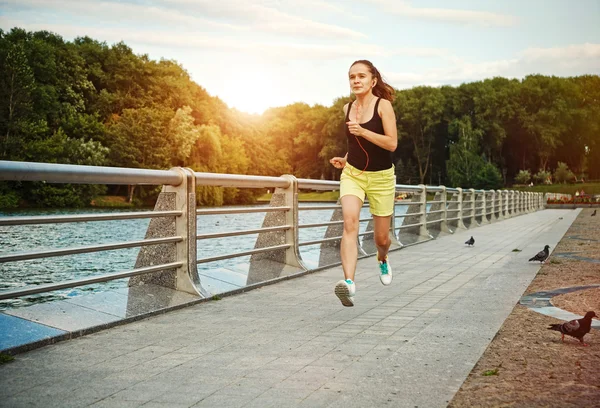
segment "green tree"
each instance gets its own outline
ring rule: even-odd
[[[3,141],[1,158],[14,158],[15,153],[22,148],[23,134],[31,124],[30,113],[32,109],[32,94],[35,84],[33,73],[29,65],[23,43],[11,43],[5,40],[2,32],[0,29],[0,39],[2,43],[0,63],[0,108],[1,112],[0,121],[2,128]]]
[[[571,170],[569,169],[567,164],[562,162],[559,162],[557,167],[555,170],[554,175],[554,179],[559,183],[563,183],[570,182],[575,180],[575,176]]]
[[[168,140],[167,142],[171,151],[171,163],[177,163],[183,166],[191,153],[192,149],[200,135],[200,130],[194,123],[194,119],[191,114],[192,110],[188,105],[183,108],[178,109],[170,121],[167,130]]]
[[[531,174],[529,170],[520,170],[516,177],[515,178],[515,182],[518,184],[528,184],[531,178]]]
[[[414,150],[414,155],[417,161],[420,179],[420,183],[424,183],[428,171],[429,171],[433,145],[434,145],[437,128],[442,124],[442,117],[444,110],[444,96],[439,88],[426,87],[423,86],[404,91],[398,93],[393,105],[396,112],[400,112],[397,122],[400,137],[409,139],[412,143]]]
[[[540,169],[534,176],[533,174],[533,180],[534,180],[536,184],[544,184],[548,180],[551,178],[551,174],[549,171],[545,171]]]
[[[487,190],[494,189],[498,189],[502,187],[503,183],[502,175],[497,167],[493,163],[489,162],[485,162],[476,176],[474,188]]]
[[[474,188],[478,181],[477,177],[481,172],[485,164],[485,162],[478,152],[480,132],[472,130],[471,123],[469,116],[462,119],[464,120],[454,120],[449,127],[449,134],[458,134],[458,142],[450,142],[449,151],[450,157],[446,164],[446,169],[450,183],[453,187]]]

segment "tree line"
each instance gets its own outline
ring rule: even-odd
[[[156,169],[184,166],[196,171],[277,176],[290,173],[300,178],[339,179],[339,172],[329,164],[329,159],[346,152],[343,107],[351,98],[341,96],[328,106],[299,103],[269,109],[261,115],[250,115],[231,108],[193,81],[182,66],[171,60],[152,61],[147,55],[138,55],[124,43],[108,45],[88,37],[80,37],[71,42],[49,31],[28,32],[18,27],[7,32],[0,30],[0,160],[7,160]],[[497,77],[455,86],[430,87],[422,86],[397,91],[393,105],[397,118],[399,145],[394,155],[398,184],[443,184],[456,187],[499,188],[523,179],[523,171],[544,182],[552,179],[556,169],[569,170],[568,178],[600,179],[600,76],[592,75],[564,78],[530,74],[522,80]],[[40,183],[0,182],[0,207],[16,206],[24,202],[33,206],[86,206],[94,196],[107,193],[125,195],[131,200],[153,199],[159,188],[148,187],[123,189],[115,186],[57,185]],[[200,187],[197,196],[199,205],[215,205],[252,202],[260,191],[217,187]]]

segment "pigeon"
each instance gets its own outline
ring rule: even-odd
[[[595,216],[596,214],[596,210],[597,212],[596,208],[593,213],[592,212],[591,216]]]
[[[529,259],[529,262],[534,261],[538,261],[542,263],[544,263],[547,258],[548,258],[549,254],[549,245],[546,245],[543,250],[539,252],[533,257]]]
[[[475,241],[472,235],[471,238],[467,241],[464,243],[469,246],[475,245],[474,244]]]
[[[564,335],[566,334],[573,337],[578,339],[585,346],[589,346],[582,340],[585,334],[589,333],[591,328],[591,319],[594,317],[599,317],[592,311],[588,311],[583,318],[579,319],[571,320],[571,321],[558,324],[552,324],[546,329],[551,330],[558,331],[562,333],[562,340],[564,343]]]

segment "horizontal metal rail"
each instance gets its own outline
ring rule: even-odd
[[[439,219],[441,220],[436,220],[426,221],[426,224],[437,223],[444,221],[443,219]]]
[[[287,249],[292,246],[289,244],[284,244],[268,247],[262,248],[246,251],[218,256],[200,259],[195,262],[198,264],[212,262],[220,260],[233,258],[251,255],[255,254],[268,252],[278,250]]]
[[[426,204],[439,204],[444,203],[444,201],[427,201]]]
[[[157,185],[164,184],[178,186],[183,180],[183,174],[176,170],[159,170],[93,166],[62,164],[4,161],[0,161],[0,180],[9,181],[43,181],[50,183],[93,184],[126,185]]]
[[[30,286],[23,288],[0,291],[0,300],[9,299],[24,296],[48,292],[67,288],[71,288],[96,283],[104,282],[112,280],[130,277],[168,269],[180,268],[184,264],[181,262],[174,262],[172,263],[157,265],[114,273],[101,275],[94,277],[71,280],[60,283],[43,284],[34,286]]]
[[[398,184],[395,186],[396,192],[422,192],[423,190],[423,188],[418,186],[415,186]]]
[[[309,228],[322,227],[336,225],[342,224],[345,222],[342,220],[338,221],[333,221],[320,223],[306,224],[299,225],[298,228]]]
[[[417,216],[424,215],[423,211],[418,213],[405,214],[399,215],[394,216],[394,218],[402,218],[412,216]]]
[[[31,252],[24,252],[6,255],[0,255],[0,263],[35,259],[70,255],[104,251],[138,247],[161,244],[175,243],[183,241],[182,236],[173,236],[175,237],[159,238],[128,242],[81,247],[59,249]]]
[[[288,211],[292,208],[288,206],[270,207],[266,206],[264,207],[254,207],[232,208],[224,208],[206,209],[196,210],[196,215],[208,215],[231,214],[254,213],[268,212]]]
[[[446,221],[450,221],[459,220],[462,218],[460,217],[454,217],[452,218],[447,218]]]
[[[274,188],[279,187],[284,189],[289,187],[291,182],[290,180],[282,177],[262,176],[217,173],[195,172],[194,173],[197,185],[229,187],[248,188]]]
[[[298,209],[301,210],[307,211],[314,210],[331,210],[342,209],[341,205],[323,205],[321,206],[299,206]]]
[[[429,214],[433,214],[442,213],[446,211],[447,210],[434,210],[436,211],[431,211],[427,212],[428,216]]]
[[[340,189],[340,183],[336,181],[321,180],[303,179],[298,179],[298,189],[305,189],[327,191],[334,191]]]
[[[181,216],[183,211],[147,211],[145,212],[119,213],[95,214],[78,215],[56,216],[43,216],[21,217],[0,217],[0,226],[27,225],[80,222],[101,221],[148,218],[154,218],[176,216]]]
[[[395,229],[401,229],[415,227],[419,227],[423,224],[419,223],[416,223],[418,224],[413,224],[398,226],[400,227],[395,227]]]
[[[397,201],[396,200],[395,205],[421,205],[421,203],[419,202],[407,202]]]
[[[284,226],[267,227],[255,229],[244,230],[225,232],[221,233],[201,234],[197,235],[196,238],[198,240],[219,238],[235,236],[242,235],[248,235],[260,233],[273,232],[287,230],[291,229],[293,225],[282,225]]]
[[[334,237],[331,237],[318,240],[300,242],[298,245],[301,246],[306,246],[319,244],[332,241],[337,241],[342,239],[342,236],[338,236]]]

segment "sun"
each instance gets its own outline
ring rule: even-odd
[[[228,106],[244,112],[261,114],[270,107],[281,106],[285,104],[285,85],[280,76],[273,68],[263,64],[247,64],[233,69],[229,69],[230,73],[222,87],[222,94],[217,94]]]

